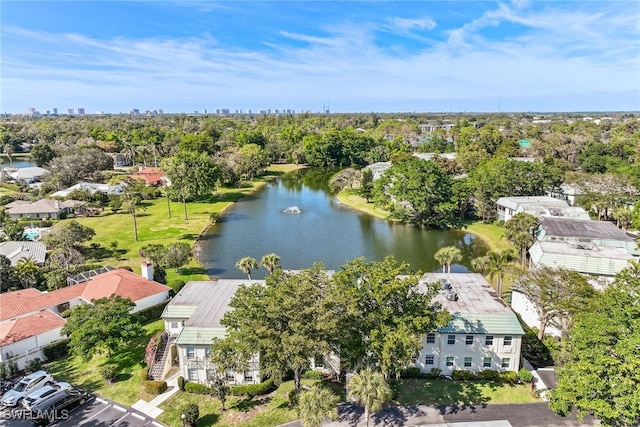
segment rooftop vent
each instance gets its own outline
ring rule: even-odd
[[[447,300],[452,301],[457,301],[458,299],[458,294],[455,292],[447,292],[445,296]]]
[[[441,289],[444,290],[451,290],[452,288],[452,286],[448,279],[444,278],[440,280],[441,282]]]

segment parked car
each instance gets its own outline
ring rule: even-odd
[[[26,410],[30,410],[32,406],[38,403],[42,402],[51,397],[59,390],[68,390],[73,388],[73,386],[66,382],[58,382],[53,384],[45,386],[34,392],[25,397],[22,403]]]
[[[41,370],[33,373],[25,377],[14,385],[14,387],[5,393],[0,400],[0,404],[11,407],[16,406],[22,406],[22,402],[25,397],[44,386],[55,382],[52,376],[46,372]]]
[[[60,420],[68,419],[69,413],[86,403],[91,397],[87,391],[75,388],[64,390],[59,390],[45,400],[31,406],[31,418],[36,425],[48,425]]]

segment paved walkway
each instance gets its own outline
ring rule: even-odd
[[[165,380],[167,382],[168,390],[157,396],[149,402],[141,399],[134,403],[131,407],[153,418],[156,418],[164,412],[158,406],[168,399],[178,391],[177,379],[180,373],[178,372]]]

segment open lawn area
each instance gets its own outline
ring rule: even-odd
[[[490,403],[494,404],[523,403],[538,402],[541,400],[530,395],[530,386],[527,384],[511,385],[495,383],[484,381],[466,381],[462,382],[442,380],[408,379],[398,380],[398,394],[396,402],[399,405],[473,405]]]
[[[177,202],[167,204],[167,200],[163,198],[145,201],[143,206],[137,209],[138,242],[134,238],[133,218],[128,211],[121,211],[115,214],[106,209],[102,215],[98,216],[77,218],[80,223],[95,230],[96,234],[90,243],[100,244],[96,249],[87,249],[89,255],[88,262],[116,266],[128,266],[138,273],[143,259],[140,255],[141,246],[152,244],[161,244],[165,246],[178,242],[195,243],[198,237],[211,223],[210,214],[215,213],[222,213],[237,200],[263,186],[265,182],[279,175],[303,167],[296,165],[275,165],[270,167],[267,173],[249,184],[240,188],[220,188],[217,193],[207,200],[187,203],[187,221],[184,216],[184,204]],[[167,280],[179,278],[185,281],[194,280],[207,280],[208,276],[194,259],[190,264],[175,272],[171,269],[167,270]],[[116,252],[111,249],[111,242],[117,242]],[[169,218],[169,206],[172,214]]]
[[[288,381],[281,384],[277,390],[267,395],[252,399],[229,396],[227,400],[227,411],[222,413],[220,404],[218,400],[207,395],[199,395],[182,392],[178,392],[160,406],[165,412],[157,419],[171,427],[181,427],[181,421],[180,416],[184,407],[188,404],[195,403],[199,404],[200,426],[227,426],[260,427],[274,426],[295,420],[298,416],[296,408],[290,404],[288,396],[293,390],[293,381]],[[317,380],[302,379],[303,386],[310,386],[318,382]],[[344,401],[344,394],[340,397]]]
[[[373,203],[367,203],[366,199],[358,195],[353,191],[345,189],[346,190],[341,191],[337,196],[338,201],[343,205],[348,206],[352,208],[357,210],[382,219],[388,219],[389,212],[382,209],[376,208]]]
[[[57,380],[69,382],[74,385],[83,388],[107,398],[129,406],[140,399],[151,400],[154,396],[147,394],[142,387],[141,371],[144,365],[144,350],[150,338],[163,329],[164,325],[162,319],[144,325],[145,336],[126,348],[117,352],[109,359],[102,355],[97,355],[87,361],[77,356],[68,356],[52,362],[48,364],[47,369]],[[107,384],[100,375],[99,368],[107,362],[117,364],[118,379],[112,384]]]

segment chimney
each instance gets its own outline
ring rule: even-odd
[[[141,275],[148,280],[153,280],[153,267],[152,263],[145,261],[141,263]]]

